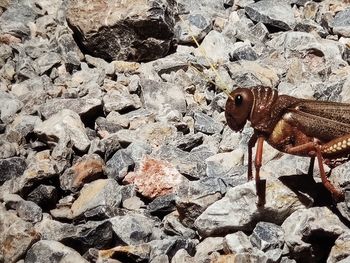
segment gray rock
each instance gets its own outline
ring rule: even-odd
[[[335,242],[334,246],[333,246],[327,259],[327,263],[332,263],[341,262],[345,263],[349,261],[350,259],[350,232],[348,231],[340,235]]]
[[[32,263],[36,262],[41,263],[47,262],[48,257],[53,262],[68,262],[87,263],[88,261],[83,258],[78,252],[64,245],[59,242],[50,240],[41,240],[34,244],[28,251],[24,261],[26,263]]]
[[[174,194],[168,194],[170,195],[161,196],[157,197],[148,204],[148,208],[150,213],[154,215],[158,215],[167,214],[175,210],[175,198],[176,198]]]
[[[134,161],[126,151],[127,150],[121,149],[116,152],[107,162],[105,172],[106,170],[106,175],[110,178],[112,178],[118,181],[121,181],[126,175],[134,166]]]
[[[209,236],[215,234],[225,234],[233,231],[242,230],[253,230],[256,221],[265,221],[279,224],[284,221],[287,217],[295,211],[311,204],[304,204],[300,201],[297,195],[288,188],[278,181],[268,180],[266,190],[266,203],[264,207],[258,208],[256,204],[255,182],[250,182],[230,188],[226,194],[225,197],[209,206],[195,221],[195,226],[201,236]]]
[[[193,256],[192,258],[185,249],[181,249],[176,252],[176,253],[173,257],[171,261],[171,263],[190,263],[194,262]]]
[[[195,112],[194,116],[195,124],[195,131],[200,132],[202,132],[208,134],[220,133],[221,132],[223,128],[223,124],[215,120],[211,117],[201,112]]]
[[[122,216],[117,216],[113,217],[108,220],[112,225],[113,230],[115,235],[116,235],[118,240],[123,244],[130,245],[136,245],[145,243],[149,242],[152,238],[153,229],[156,225],[156,221],[150,218],[140,214],[134,213],[128,213]]]
[[[333,33],[338,34],[345,37],[350,37],[350,8],[345,8],[347,9],[342,10],[335,15],[333,20],[331,24],[331,26],[333,29]]]
[[[195,231],[190,228],[185,227],[180,221],[180,220],[179,216],[177,212],[172,212],[164,217],[163,222],[164,228],[164,232],[167,233],[165,234],[182,236],[182,237],[190,239],[191,238],[195,238],[196,234]]]
[[[179,139],[175,141],[174,142],[173,144],[180,149],[185,151],[189,151],[195,147],[199,146],[203,141],[203,134],[199,133],[191,133],[185,135]]]
[[[54,52],[48,52],[46,53],[35,60],[35,62],[37,66],[37,71],[38,75],[42,75],[46,73],[55,66],[59,64],[60,64],[61,60],[60,55]]]
[[[200,42],[205,36],[212,28],[212,22],[210,18],[204,13],[196,12],[191,12],[190,14],[180,16],[184,20],[178,22],[175,27],[175,33],[180,44],[189,44],[194,42],[193,37]]]
[[[80,195],[77,200],[73,203],[71,208],[72,212],[72,216],[75,218],[82,216],[91,210],[99,208],[106,210],[113,209],[119,207],[121,200],[121,188],[115,180],[111,179],[100,179],[85,185],[81,191],[80,190]]]
[[[118,124],[111,122],[107,120],[103,117],[98,117],[95,121],[95,131],[99,134],[107,133],[111,134],[115,133],[123,128],[123,127]]]
[[[19,115],[15,117],[14,120],[9,127],[9,128],[14,130],[18,132],[24,137],[25,137],[34,130],[35,125],[39,125],[42,121],[41,120],[38,116],[24,115]]]
[[[209,257],[210,254],[217,251],[222,251],[223,249],[223,237],[207,237],[198,244],[196,248],[196,253],[194,257],[195,260],[201,262],[202,260],[202,262]]]
[[[145,205],[144,203],[139,197],[135,196],[130,196],[132,197],[124,198],[123,197],[122,207],[128,210],[138,210],[142,208],[140,207],[145,207]]]
[[[194,222],[199,215],[201,215],[206,208],[221,198],[226,192],[226,186],[224,182],[220,179],[212,177],[207,177],[209,178],[204,178],[197,181],[191,181],[187,184],[185,184],[178,188],[177,193],[178,197],[176,203],[177,210],[180,216],[181,221],[185,226],[192,227]]]
[[[2,183],[6,181],[7,180],[22,176],[24,171],[26,170],[27,165],[25,159],[21,157],[10,157],[12,158],[0,159],[0,183]]]
[[[81,121],[78,114],[68,109],[65,109],[53,115],[47,120],[40,124],[35,126],[34,131],[40,139],[41,139],[45,142],[54,146],[57,144],[66,145],[71,142],[75,148],[82,152],[88,151],[87,150],[90,145],[90,142],[85,132],[84,125]]]
[[[26,221],[28,221],[34,223],[41,221],[42,217],[42,210],[38,205],[31,201],[21,201],[17,206],[16,210],[19,217]]]
[[[223,244],[223,250],[224,250],[226,254],[244,253],[248,253],[253,251],[253,246],[248,237],[245,233],[241,231],[237,231],[237,232],[230,234],[229,234],[224,237]]]
[[[14,96],[8,93],[4,92],[0,90],[0,119],[5,123],[9,123],[13,120],[15,113],[19,111],[22,107],[23,103]]]
[[[269,0],[264,0],[254,3],[250,4],[245,7],[245,10],[248,15],[253,21],[260,22],[285,30],[293,29],[295,24],[295,20],[291,6],[286,3],[282,2],[277,2]]]
[[[309,19],[304,19],[296,24],[295,26],[295,30],[298,31],[306,32],[310,33],[313,32],[317,32],[321,37],[325,37],[329,34],[328,33],[323,27],[318,24],[313,20]]]
[[[67,99],[57,98],[55,99],[47,100],[44,104],[40,105],[39,110],[40,115],[44,117],[44,119],[49,119],[53,115],[59,112],[64,109],[68,109],[73,111],[79,114],[82,119],[92,118],[97,115],[97,112],[101,111],[102,107],[102,101],[97,98],[89,98]]]
[[[276,263],[280,262],[282,257],[283,251],[282,249],[276,248],[277,249],[272,249],[265,252],[265,254],[267,258],[267,262]]]
[[[230,56],[230,61],[232,62],[240,60],[246,60],[253,61],[258,59],[258,55],[257,54],[251,46],[252,45],[248,44],[239,42],[234,44],[234,50],[231,51]]]
[[[158,256],[161,255],[167,255],[171,261],[172,256],[179,250],[181,249],[185,249],[189,254],[190,255],[194,255],[196,248],[197,243],[198,245],[198,240],[194,239],[186,239],[178,237],[170,237],[172,238],[168,238],[161,240],[154,240],[148,243],[149,244],[151,245],[150,259],[152,260],[153,258]]]
[[[263,251],[267,251],[279,248],[281,249],[284,243],[284,233],[281,227],[275,224],[266,222],[259,222],[255,227],[251,236],[250,235],[250,240],[253,245],[259,249]]]
[[[241,149],[237,149],[231,152],[223,153],[219,153],[208,158],[205,161],[207,165],[206,174],[210,177],[218,177],[222,178],[227,177],[239,176],[242,174],[242,170],[243,160],[244,154]]]
[[[89,149],[89,154],[94,153],[96,153],[104,157],[104,161],[110,159],[113,154],[121,148],[121,146],[119,142],[117,134],[113,134],[101,140],[97,139],[91,141],[91,145]]]
[[[156,113],[162,114],[166,108],[174,109],[182,113],[186,113],[186,107],[185,94],[183,90],[179,85],[162,82],[158,82],[151,80],[145,79],[141,79],[142,101],[145,108]]]
[[[90,53],[94,56],[103,58],[107,60],[120,60],[143,61],[151,60],[166,55],[173,46],[174,22],[173,11],[173,3],[169,1],[155,1],[135,5],[134,3],[125,3],[118,5],[112,5],[105,1],[93,6],[93,8],[87,8],[90,3],[75,1],[68,5],[67,20],[74,31],[81,45]],[[126,30],[124,25],[128,25]],[[92,16],[95,19],[91,20]]]
[[[52,207],[57,204],[55,203],[58,201],[59,195],[58,190],[56,187],[49,185],[45,185],[41,184],[28,194],[27,199],[29,201],[31,201],[42,207],[46,208],[47,207]]]
[[[140,141],[134,141],[136,142],[132,142],[127,148],[126,151],[134,161],[135,163],[135,168],[138,168],[138,165],[145,155],[150,155],[152,152],[152,148],[148,143]]]
[[[25,3],[19,2],[13,2],[8,8],[1,16],[0,21],[0,31],[3,33],[7,33],[17,37],[25,39],[25,38],[29,37],[30,33],[30,29],[28,25],[29,23],[33,23],[37,15],[37,14],[33,8]]]
[[[303,209],[296,211],[292,214],[283,222],[282,227],[285,233],[285,241],[293,256],[297,260],[301,258],[304,260],[318,260],[326,256],[324,253],[324,248],[320,247],[320,239],[328,240],[333,238],[335,239],[346,231],[347,227],[340,221],[338,217],[334,214],[326,207],[314,207],[307,209]]]

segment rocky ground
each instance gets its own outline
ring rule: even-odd
[[[259,85],[277,88],[280,93],[306,98],[350,103],[350,1],[261,0],[200,0],[101,1],[83,0],[0,0],[0,262],[169,262],[173,263],[192,262],[350,262],[350,161],[334,168],[329,179],[346,193],[345,202],[335,203],[320,182],[317,167],[312,178],[306,176],[310,159],[281,154],[268,145],[264,146],[262,176],[267,179],[266,207],[257,208],[254,182],[247,182],[247,143],[253,129],[247,127],[240,133],[234,133],[226,125],[224,110],[227,97],[220,87],[253,87]],[[201,48],[196,48],[191,35],[199,41]],[[218,76],[211,69],[208,60],[217,68]]]

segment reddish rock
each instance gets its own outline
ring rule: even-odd
[[[129,184],[135,184],[139,193],[140,193],[144,196],[152,199],[156,197],[166,195],[174,192],[176,187],[185,179],[171,163],[149,157],[145,157],[142,161],[139,170],[135,172],[131,172],[127,174],[123,182]]]

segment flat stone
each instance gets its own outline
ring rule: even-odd
[[[56,187],[49,185],[45,185],[41,184],[28,194],[27,199],[29,201],[31,201],[42,207],[46,208],[47,207],[53,207],[56,203],[58,201],[59,195],[58,190]]]
[[[163,220],[164,230],[166,234],[182,236],[182,237],[190,239],[191,238],[195,238],[196,236],[196,232],[190,228],[187,227],[182,224],[179,217],[178,213],[175,211],[165,216]]]
[[[176,252],[176,253],[173,257],[171,262],[174,263],[190,263],[194,262],[193,256],[192,258],[185,249],[181,249]]]
[[[22,176],[24,171],[26,170],[27,166],[25,159],[21,157],[10,157],[12,158],[0,159],[0,183],[2,183],[10,179],[16,178]]]
[[[303,209],[296,211],[292,214],[283,222],[282,227],[285,233],[285,241],[288,247],[293,254],[295,259],[303,258],[303,260],[311,260],[311,258],[321,258],[325,256],[324,249],[320,247],[318,248],[319,241],[323,239],[328,240],[331,238],[337,238],[348,229],[331,210],[326,207],[315,207],[307,209]]]
[[[66,146],[68,142],[72,142],[73,146],[82,152],[86,152],[90,145],[90,141],[85,133],[85,129],[84,125],[80,119],[79,115],[73,111],[65,109],[53,115],[47,120],[40,124],[35,126],[34,131],[44,142],[54,145],[58,143]]]
[[[100,179],[87,184],[86,184],[80,192],[80,195],[77,200],[73,203],[71,208],[73,217],[76,218],[82,216],[90,210],[96,209],[98,207],[104,208],[106,209],[119,207],[121,200],[121,194],[120,190],[121,188],[115,180],[111,179]]]
[[[191,134],[187,134],[182,137],[174,142],[173,144],[178,148],[185,151],[189,151],[198,146],[202,144],[203,140],[203,134],[199,133],[189,133]]]
[[[202,261],[209,257],[209,255],[213,253],[214,252],[223,250],[223,237],[207,237],[198,244],[196,248],[196,252],[195,257],[194,255],[195,260]]]
[[[4,92],[0,90],[0,118],[4,123],[8,123],[12,121],[16,112],[17,112],[23,107],[23,103],[14,96],[8,93]]]
[[[350,8],[347,8],[339,12],[335,15],[333,20],[331,24],[332,29],[333,27],[333,32],[334,34],[338,34],[345,37],[350,37]]]
[[[158,197],[153,200],[148,204],[148,208],[151,214],[154,215],[158,215],[167,214],[175,210],[175,198],[176,198],[174,194],[168,194],[170,195],[160,196]]]
[[[230,55],[230,61],[232,62],[242,60],[246,60],[253,61],[258,59],[258,56],[254,49],[252,48],[250,44],[239,42],[237,43],[235,43],[233,48],[234,48],[229,55]]]
[[[241,231],[237,231],[237,232],[230,234],[229,234],[224,237],[223,244],[223,249],[227,255],[232,253],[234,254],[239,253],[248,253],[253,251],[253,246],[249,239],[249,238],[245,233]]]
[[[39,125],[42,121],[41,120],[38,116],[24,115],[18,115],[20,116],[16,116],[10,126],[10,129],[12,129],[18,132],[24,137],[26,136],[34,130],[35,125]]]
[[[78,160],[73,166],[66,170],[60,177],[60,185],[63,190],[69,190],[75,192],[81,188],[85,184],[100,178],[103,177],[105,164],[103,160],[99,155],[95,154],[85,155]]]
[[[196,132],[202,132],[208,134],[220,133],[221,132],[223,128],[223,124],[222,123],[215,120],[211,117],[201,112],[196,112],[194,115],[195,125],[194,127]]]
[[[59,262],[68,262],[87,263],[88,261],[83,258],[79,253],[71,248],[66,246],[59,242],[50,240],[40,240],[31,247],[28,251],[24,261],[26,263],[43,262],[47,262],[48,257],[52,260]]]
[[[192,12],[187,15],[182,15],[181,17],[183,21],[178,22],[175,27],[175,33],[178,39],[180,44],[193,44],[194,42],[193,38],[200,42],[205,36],[212,29],[211,18],[207,14],[198,12]]]
[[[166,55],[174,44],[173,42],[174,28],[174,21],[173,7],[171,3],[166,1],[145,3],[141,1],[113,5],[104,0],[98,3],[75,0],[68,5],[67,18],[71,27],[78,38],[81,45],[90,53],[94,56],[103,58],[108,61],[115,60],[144,61],[155,59]],[[128,25],[126,30],[124,25]]]
[[[136,185],[139,193],[148,198],[152,199],[156,197],[169,194],[174,192],[176,187],[181,184],[187,179],[182,176],[172,164],[168,162],[151,158],[146,156],[141,163],[139,169],[135,172],[131,172],[126,175],[123,181],[125,183],[132,184]]]
[[[255,182],[250,182],[230,188],[226,193],[225,197],[216,202],[211,205],[196,219],[195,224],[196,228],[202,236],[209,236],[215,234],[225,234],[234,231],[249,231],[253,230],[256,221],[264,221],[279,224],[283,222],[286,218],[296,210],[310,206],[311,203],[303,204],[295,193],[278,181],[268,180],[266,190],[266,205],[262,208],[257,207],[256,198]]]
[[[270,0],[265,0],[250,4],[245,7],[245,10],[248,15],[253,21],[260,22],[285,30],[289,30],[293,29],[296,21],[293,14],[293,11],[290,5],[282,1],[281,2],[277,2]]]
[[[151,248],[151,244],[146,243],[144,244],[137,245],[123,246],[118,246],[108,249],[99,251],[98,254],[99,259],[103,262],[110,259],[119,258],[130,258],[134,261],[139,262],[145,261],[145,262],[149,261],[150,257]]]
[[[104,160],[106,160],[110,159],[113,154],[118,151],[121,147],[118,136],[117,134],[112,134],[101,140],[97,139],[91,141],[91,145],[89,149],[89,154],[94,153],[104,156]]]

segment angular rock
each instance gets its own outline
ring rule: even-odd
[[[223,249],[223,237],[207,237],[209,238],[205,238],[202,242],[200,242],[196,248],[196,253],[194,257],[195,259],[196,260],[200,262],[203,261],[208,258],[211,253],[218,251],[222,251]]]
[[[194,262],[193,256],[192,258],[185,249],[181,249],[176,252],[176,253],[173,257],[171,261],[173,263],[190,263]]]
[[[98,134],[108,133],[111,134],[115,133],[123,128],[123,127],[116,123],[111,122],[106,120],[106,118],[100,117],[98,117],[95,121],[95,132],[96,130]]]
[[[24,171],[26,170],[27,166],[25,159],[21,157],[10,157],[12,158],[0,159],[0,183],[2,183],[8,180],[16,178],[22,176]]]
[[[36,224],[35,225],[35,229],[40,235],[42,240],[52,240],[60,242],[68,238],[76,236],[77,232],[77,228],[75,225],[67,223],[63,223],[49,218],[49,217],[44,215],[44,217],[42,221]]]
[[[170,235],[174,235],[181,236],[188,239],[197,237],[195,231],[190,228],[185,227],[180,221],[179,215],[176,211],[165,216],[163,220],[164,230],[165,233]]]
[[[282,227],[285,233],[285,241],[294,258],[297,260],[301,258],[304,260],[321,260],[328,256],[324,252],[332,246],[335,239],[345,232],[347,228],[339,219],[336,215],[331,212],[327,207],[315,207],[307,209],[300,209],[292,214],[283,222]]]
[[[166,55],[173,46],[174,23],[173,4],[171,1],[152,1],[148,3],[140,2],[120,3],[116,5],[112,5],[107,1],[102,1],[98,3],[75,0],[69,3],[68,8],[67,17],[69,24],[75,33],[76,37],[81,45],[90,53],[94,56],[103,58],[106,60],[118,60],[143,61],[155,59]]]
[[[186,113],[186,105],[185,94],[182,88],[177,85],[164,82],[158,82],[151,80],[146,79],[142,79],[140,84],[142,92],[142,101],[145,108],[156,113],[161,114],[168,108],[176,110],[182,113]]]
[[[117,134],[113,134],[101,140],[96,139],[91,141],[91,145],[89,149],[89,154],[94,153],[96,153],[105,158],[104,159],[104,160],[108,160],[111,156],[121,148]]]
[[[208,134],[220,133],[221,132],[223,128],[223,124],[222,123],[215,120],[211,117],[201,112],[196,112],[194,115],[195,125],[194,127],[196,132],[202,132]]]
[[[182,176],[172,164],[168,162],[151,158],[146,156],[140,165],[139,169],[135,172],[131,172],[126,175],[123,181],[125,183],[132,184],[136,185],[139,193],[148,198],[152,199],[156,197],[169,194],[174,192],[176,187],[183,183],[187,179]]]
[[[106,95],[103,97],[103,101],[104,109],[107,113],[114,111],[128,111],[137,109],[141,107],[141,102],[139,98],[136,94],[129,94],[129,91],[127,87],[119,84],[114,87],[113,90],[108,91]]]
[[[146,216],[135,213],[127,213],[126,215],[113,217],[108,220],[112,225],[113,231],[116,236],[118,241],[122,244],[131,245],[137,245],[149,242],[152,238],[153,229],[156,225],[156,221]]]
[[[246,60],[253,61],[258,59],[258,55],[257,54],[251,46],[251,45],[239,42],[237,43],[235,43],[234,48],[229,55],[230,55],[230,61],[232,62],[242,60]]]
[[[0,118],[4,123],[8,123],[12,121],[16,112],[17,112],[23,107],[23,103],[14,96],[8,93],[4,92],[0,90]]]
[[[278,181],[268,180],[266,190],[266,205],[262,208],[258,208],[256,202],[255,182],[249,182],[232,188],[227,191],[225,197],[209,206],[195,221],[195,226],[201,236],[209,236],[215,234],[225,234],[230,232],[239,230],[246,231],[252,231],[256,221],[264,221],[279,224],[285,220],[290,214],[299,209],[311,206],[311,202],[304,204],[299,200],[297,195],[288,188]]]
[[[235,254],[240,253],[248,253],[253,251],[253,246],[248,237],[245,233],[241,231],[237,231],[237,232],[230,234],[229,234],[224,237],[223,244],[223,249],[226,254],[231,254],[231,253]]]
[[[53,186],[49,185],[45,185],[41,184],[28,194],[27,199],[29,201],[31,201],[44,208],[53,207],[56,203],[58,201],[59,195],[57,188]]]
[[[204,178],[197,181],[191,181],[187,183],[182,185],[177,189],[177,193],[178,197],[176,201],[176,205],[180,220],[185,226],[192,227],[194,222],[199,215],[201,215],[206,208],[221,198],[226,192],[226,186],[224,182],[220,179],[212,177],[207,177],[209,178]]]
[[[23,220],[19,218],[13,213],[5,210],[5,208],[0,204],[0,230],[2,234],[0,236],[0,244],[1,246],[0,257],[3,257],[4,262],[15,262],[21,259],[25,254],[32,244],[36,242],[40,238],[38,234],[35,230],[32,224]]]
[[[89,117],[92,118],[97,115],[97,112],[101,111],[102,105],[102,101],[97,98],[89,98],[67,99],[57,98],[55,99],[48,100],[39,107],[39,112],[45,119],[49,119],[53,115],[59,112],[64,109],[68,109],[73,111],[79,114],[83,120]]]
[[[211,18],[204,13],[196,12],[192,12],[187,15],[182,15],[181,17],[183,21],[179,21],[176,25],[175,29],[175,33],[180,44],[194,44],[193,36],[199,43],[212,28]]]
[[[31,201],[20,201],[16,209],[18,216],[24,220],[27,221],[34,223],[41,221],[42,217],[42,210],[38,205]]]
[[[245,10],[248,15],[253,21],[260,22],[285,30],[290,30],[294,28],[296,20],[295,20],[292,9],[290,5],[282,1],[281,2],[277,2],[270,0],[265,0],[250,4],[245,7]]]
[[[275,224],[266,222],[259,222],[255,227],[251,236],[250,235],[250,240],[253,245],[259,249],[263,251],[273,250],[274,249],[279,248],[283,248],[282,247],[284,243],[284,232],[281,227]]]
[[[338,34],[345,37],[350,37],[350,8],[345,8],[347,9],[342,10],[335,15],[333,20],[331,24],[332,29],[333,27],[333,32],[334,34]]]
[[[24,137],[31,133],[36,125],[38,125],[42,122],[40,118],[38,116],[24,115],[20,115],[16,117],[15,117],[13,122],[12,122],[10,126],[11,128],[12,129],[18,132]]]
[[[88,261],[83,258],[79,253],[71,248],[64,245],[59,242],[50,240],[40,240],[31,247],[28,251],[24,261],[26,263],[34,263],[38,262],[42,263],[46,262],[49,257],[51,261],[56,262],[68,262],[87,263]]]
[[[57,144],[66,145],[71,142],[76,149],[82,152],[86,151],[90,145],[90,141],[87,136],[85,132],[84,124],[82,123],[78,114],[68,109],[65,109],[53,115],[47,120],[40,124],[35,126],[34,131],[40,139],[41,138],[45,142],[54,146]]]
[[[185,151],[189,151],[195,147],[200,145],[203,141],[203,134],[199,133],[193,133],[195,134],[190,133],[185,135],[181,138],[180,139],[175,141],[173,144],[178,148]]]
[[[332,263],[341,262],[346,263],[344,262],[350,261],[350,232],[348,231],[346,232],[345,232],[337,238],[334,245],[331,250],[327,260],[327,263]]]
[[[170,194],[168,195],[160,196],[156,198],[151,202],[148,205],[149,212],[154,215],[162,215],[167,214],[175,210],[175,198],[176,198],[174,194]]]
[[[126,151],[126,150],[122,149],[118,151],[107,161],[105,170],[108,177],[108,178],[112,178],[118,181],[122,181],[127,174],[127,173],[131,171],[134,166],[134,161]]]
[[[60,185],[63,190],[69,190],[75,192],[81,188],[85,184],[100,178],[104,176],[104,169],[105,165],[103,159],[99,155],[95,154],[85,155],[78,160],[73,166],[66,170],[60,177]]]
[[[101,250],[98,252],[98,256],[102,263],[107,261],[105,260],[109,260],[118,259],[128,258],[126,259],[131,260],[134,262],[149,262],[150,260],[151,245],[149,243],[145,243],[145,244],[125,246],[117,246],[113,248],[105,250]],[[116,262],[120,262],[119,260]]]
[[[0,159],[5,159],[16,156],[17,155],[19,150],[18,148],[18,144],[16,143],[11,143],[5,138],[1,138],[0,136]]]
[[[121,200],[121,188],[115,180],[111,179],[100,179],[87,184],[86,184],[80,192],[80,195],[77,200],[73,203],[71,208],[72,212],[72,216],[75,218],[82,216],[92,210],[99,208],[103,210],[115,209],[120,206]]]

